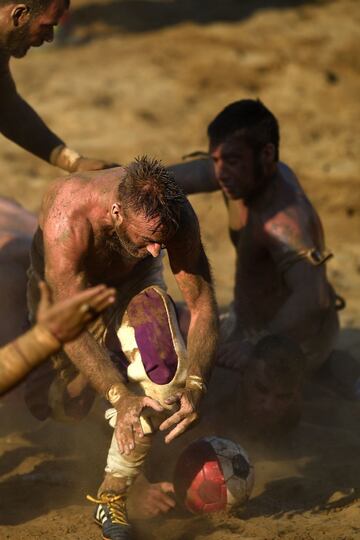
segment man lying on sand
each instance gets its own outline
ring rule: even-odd
[[[204,434],[218,433],[243,443],[245,439],[260,440],[266,444],[277,441],[288,434],[298,423],[301,417],[302,409],[302,392],[305,374],[305,358],[298,345],[284,336],[274,335],[268,335],[261,338],[251,350],[248,363],[234,377],[234,372],[218,367],[214,368],[208,394],[203,402],[202,422],[200,428]]]
[[[139,473],[151,445],[152,433],[171,429],[164,439],[168,443],[185,431],[198,417],[198,409],[215,357],[218,331],[217,312],[208,263],[201,242],[198,221],[189,203],[166,169],[157,161],[142,157],[126,167],[96,173],[78,174],[53,183],[44,198],[37,231],[32,246],[28,295],[30,312],[34,314],[38,301],[38,281],[45,279],[57,301],[101,282],[117,289],[117,301],[89,330],[64,346],[64,352],[53,359],[53,363],[38,370],[28,382],[27,399],[30,409],[40,420],[48,415],[55,418],[80,417],[88,410],[93,398],[88,383],[113,406],[105,415],[115,429],[108,455],[105,478],[99,489],[95,516],[106,539],[130,538],[131,528],[126,515],[126,491]],[[167,248],[170,264],[190,314],[190,323],[186,347],[180,332],[175,307],[163,283],[161,251]]]
[[[228,212],[230,239],[236,251],[236,267],[234,301],[223,323],[223,346],[217,362],[225,367],[240,368],[248,359],[249,344],[258,342],[261,337],[268,334],[285,335],[299,344],[305,356],[307,373],[314,373],[325,363],[334,347],[339,329],[335,292],[327,280],[326,262],[332,255],[326,250],[323,230],[319,217],[292,170],[279,160],[279,129],[277,119],[260,101],[242,100],[231,104],[218,114],[208,127],[209,145],[209,157],[169,168],[175,173],[177,181],[187,193],[208,192],[221,189]]]
[[[0,7],[0,132],[5,136],[26,150],[54,165],[70,172],[102,169],[112,165],[102,160],[86,158],[75,151],[67,147],[63,141],[49,129],[43,121],[25,100],[18,93],[10,71],[9,64],[11,57],[23,58],[31,47],[39,47],[45,42],[52,42],[54,34],[53,30],[69,6],[69,0],[28,0],[20,4],[15,0],[1,0]]]

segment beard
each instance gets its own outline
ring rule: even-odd
[[[113,230],[108,236],[106,240],[106,246],[108,250],[121,256],[125,258],[141,260],[145,258],[150,254],[144,249],[139,249],[133,244],[124,231],[119,231]]]
[[[30,23],[27,24],[20,28],[16,28],[11,31],[8,36],[5,47],[6,52],[11,56],[17,58],[21,58],[25,56],[28,51],[30,47],[30,34],[29,30],[30,26]]]
[[[253,177],[255,180],[253,184],[249,190],[245,193],[243,197],[246,202],[250,203],[254,200],[261,194],[264,192],[268,184],[268,178],[265,176],[263,166],[260,159],[260,156],[256,155],[254,159],[253,170]]]

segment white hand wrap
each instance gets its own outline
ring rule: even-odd
[[[52,150],[50,157],[50,163],[53,165],[63,169],[70,172],[74,172],[74,167],[76,163],[82,156],[77,152],[71,149],[64,145],[60,145]]]

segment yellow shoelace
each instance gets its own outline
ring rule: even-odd
[[[127,518],[125,499],[125,497],[123,494],[115,495],[103,493],[99,498],[95,498],[89,495],[86,496],[87,500],[94,503],[99,504],[105,504],[108,506],[112,522],[117,523],[124,525],[129,525]]]

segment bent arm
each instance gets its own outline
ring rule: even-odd
[[[56,217],[52,223],[51,216],[44,228],[44,244],[46,256],[45,267],[45,279],[51,288],[55,302],[64,299],[88,287],[83,268],[83,260],[86,254],[90,239],[90,231],[85,220],[70,224],[61,212],[51,211]],[[117,384],[125,394],[126,390],[123,378],[112,362],[110,357],[105,348],[98,343],[89,331],[85,331],[78,337],[64,346],[65,351],[76,366],[86,377],[95,389],[95,390],[105,397],[112,385]]]
[[[284,281],[290,293],[288,297],[275,316],[268,327],[270,333],[283,333],[291,335],[296,332],[297,337],[301,332],[301,328],[308,328],[311,323],[312,317],[316,318],[323,309],[322,303],[324,284],[324,267],[312,266],[307,260],[300,260],[287,270],[284,275]]]
[[[215,361],[218,339],[218,317],[216,301],[212,284],[209,264],[201,242],[199,227],[196,216],[191,208],[190,216],[191,222],[187,224],[181,232],[177,234],[178,238],[168,249],[170,265],[187,306],[190,312],[190,323],[187,342],[188,362],[188,377],[194,375],[208,382]]]
[[[174,174],[176,181],[182,188],[187,195],[205,192],[212,192],[220,189],[215,177],[214,167],[211,159],[199,159],[188,162],[173,165],[167,168]]]
[[[64,144],[62,140],[49,129],[43,121],[27,102],[18,94],[8,66],[3,66],[0,72],[0,130],[2,134],[26,150],[32,153],[45,161],[50,162],[50,156],[53,150],[57,147]]]
[[[312,263],[311,259],[306,257],[306,253],[316,248],[316,242],[301,221],[296,211],[289,207],[285,212],[279,213],[277,217],[265,226],[265,244],[275,264],[288,292],[286,300],[275,315],[269,327],[270,331],[276,333],[285,333],[301,339],[302,334],[306,334],[311,328],[315,329],[319,322],[319,317],[329,306],[329,288],[326,277],[326,269],[324,264]]]

